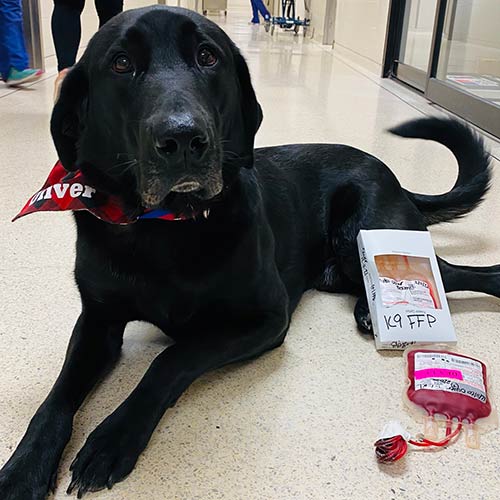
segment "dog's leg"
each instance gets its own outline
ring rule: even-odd
[[[443,284],[446,292],[459,291],[471,291],[480,292],[495,296],[500,298],[500,265],[481,267],[463,266],[450,264],[438,256],[438,262],[443,281]],[[362,333],[372,333],[372,325],[366,296],[362,295],[358,300],[355,307],[354,314],[357,325],[359,329]]]
[[[355,320],[360,331],[365,334],[369,334],[373,333],[371,317],[366,296],[362,296],[358,298],[355,307],[354,314]]]
[[[281,344],[285,336],[289,321],[285,311],[274,314],[267,314],[259,319],[260,326],[252,327],[243,324],[240,332],[233,330],[215,338],[208,332],[169,347],[156,358],[137,387],[121,405],[92,432],[71,466],[73,474],[68,493],[76,489],[79,497],[88,491],[96,491],[112,485],[124,479],[133,469],[139,456],[146,446],[156,426],[167,408],[173,406],[182,393],[197,377],[208,371],[233,362],[254,358],[263,352]]]
[[[71,434],[74,414],[94,385],[114,363],[119,357],[125,322],[107,320],[100,311],[85,306],[82,313],[75,326],[62,370],[49,394],[32,419],[26,432],[16,450],[0,472],[0,500],[44,500],[50,490],[54,490],[58,463]]]
[[[446,292],[459,291],[472,291],[485,293],[493,296],[500,297],[500,265],[482,267],[478,267],[455,265],[449,263],[443,259],[438,257],[438,262],[442,277],[444,287]]]
[[[347,185],[337,190],[333,197],[336,201],[331,212],[331,229],[333,253],[337,263],[337,270],[344,285],[350,284],[352,293],[359,297],[354,314],[359,329],[364,333],[372,333],[372,325],[364,290],[356,238],[360,229],[391,229],[422,230],[426,229],[423,217],[407,199],[399,197],[392,200],[392,210],[389,218],[386,203],[387,196],[381,186],[371,186],[370,198],[364,194],[359,186]],[[470,267],[453,265],[438,257],[441,274],[446,292],[465,290],[481,292],[500,297],[500,265],[485,267]],[[366,199],[371,201],[368,208]],[[374,193],[378,189],[381,193]]]

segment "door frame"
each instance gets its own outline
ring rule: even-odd
[[[41,17],[40,0],[22,0],[24,34],[26,49],[28,53],[30,62],[30,67],[45,70],[45,59],[43,43]]]

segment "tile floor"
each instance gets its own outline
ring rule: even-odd
[[[352,318],[353,298],[313,292],[306,294],[295,316],[285,345],[255,361],[217,371],[198,380],[163,419],[131,477],[111,490],[92,494],[87,498],[115,500],[188,500],[465,499],[497,499],[500,491],[500,431],[484,435],[480,451],[467,450],[462,441],[438,453],[413,452],[394,466],[378,466],[371,445],[387,419],[398,418],[414,433],[421,429],[404,411],[400,396],[404,385],[400,353],[377,353],[371,340],[358,335]],[[46,395],[61,366],[72,326],[79,312],[79,300],[72,278],[75,232],[70,214],[38,214],[11,224],[10,219],[43,182],[56,157],[48,130],[54,75],[49,73],[45,80],[22,91],[3,92],[0,101],[0,156],[2,160],[0,222],[0,295],[2,299],[0,337],[0,464],[6,460],[19,441],[32,414]],[[261,28],[248,26],[247,17],[231,11],[224,27],[246,54],[265,116],[257,141],[259,145],[319,141],[348,143],[373,153],[392,167],[405,187],[422,192],[435,193],[449,189],[457,173],[451,153],[436,144],[393,138],[383,130],[402,121],[436,110],[422,99],[361,70],[321,46],[283,33],[271,38]],[[87,401],[75,420],[74,434],[61,462],[56,499],[67,498],[64,492],[69,480],[68,466],[90,431],[129,394],[153,358],[165,347],[164,336],[150,325],[133,323],[127,328],[121,364]],[[500,215],[500,184],[498,161],[494,162],[495,180],[486,202],[464,221],[432,229],[437,252],[453,262],[484,265],[500,262],[498,219]],[[462,349],[490,361],[495,385],[500,381],[500,300],[471,293],[451,294],[450,305]]]

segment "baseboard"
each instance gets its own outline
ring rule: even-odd
[[[334,52],[339,55],[349,60],[350,60],[356,64],[365,68],[378,76],[382,76],[382,64],[378,63],[373,60],[362,55],[336,42],[334,44]]]

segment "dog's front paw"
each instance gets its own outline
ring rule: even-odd
[[[56,477],[56,473],[54,472],[49,482],[45,483],[39,481],[40,475],[21,464],[14,462],[9,462],[0,472],[0,500],[45,500],[51,490],[54,493]]]
[[[72,474],[72,479],[67,491],[68,495],[77,490],[77,497],[81,498],[87,492],[98,491],[106,488],[110,489],[114,484],[123,480],[133,469],[139,456],[149,440],[139,432],[116,419],[111,415],[91,433],[83,447],[77,455],[70,467]]]
[[[354,314],[357,325],[360,331],[365,334],[373,334],[373,330],[371,318],[366,297],[360,297],[357,302],[355,307]]]

